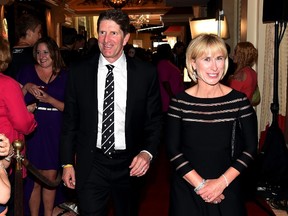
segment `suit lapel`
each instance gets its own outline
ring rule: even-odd
[[[91,92],[92,90],[93,92],[91,95],[92,97],[88,99],[91,101],[91,105],[92,113],[94,114],[94,118],[92,119],[96,119],[96,123],[95,127],[97,132],[98,118],[98,91],[97,87],[98,77],[98,71],[99,59],[99,55],[95,55],[91,60],[91,65],[89,65],[89,72],[91,73],[90,78],[91,76],[92,86]]]
[[[131,105],[133,104],[132,102],[134,101],[136,96],[135,92],[133,92],[134,87],[133,87],[135,80],[134,76],[136,75],[135,73],[136,67],[135,69],[135,65],[133,62],[131,58],[126,57],[127,61],[127,87],[126,112],[126,129],[127,127],[127,123],[129,123],[131,119],[132,115]]]

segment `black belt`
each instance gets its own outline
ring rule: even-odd
[[[127,150],[113,150],[115,151],[111,152],[111,155],[105,155],[103,151],[99,148],[96,148],[96,153],[101,153],[101,154],[106,156],[107,158],[114,159],[124,159],[129,158],[129,154],[128,154]]]

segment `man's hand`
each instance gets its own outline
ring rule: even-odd
[[[71,167],[67,167],[65,168],[64,166],[63,170],[62,179],[64,183],[64,187],[65,186],[71,189],[75,189],[76,182],[75,179],[75,171],[73,166],[69,166]]]
[[[144,152],[140,152],[137,156],[134,157],[132,162],[130,166],[128,167],[131,169],[130,172],[130,176],[135,176],[139,177],[145,175],[150,166],[150,161],[151,159],[148,153]]]

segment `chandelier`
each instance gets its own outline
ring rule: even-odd
[[[129,15],[129,17],[131,21],[130,23],[136,28],[134,29],[140,29],[144,24],[148,25],[149,23],[149,16],[151,15],[147,14],[145,15],[141,14],[143,15]]]
[[[102,4],[108,6],[110,6],[116,8],[120,8],[120,9],[125,6],[142,6],[149,3],[149,2],[155,4],[159,3],[164,1],[165,0],[86,0],[82,3],[89,3],[91,1],[96,4],[99,1],[99,2],[102,1]]]
[[[125,6],[128,2],[130,0],[104,0],[105,4],[110,6],[114,8],[121,8]]]

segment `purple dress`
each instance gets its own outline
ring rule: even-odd
[[[26,146],[27,150],[26,155],[28,160],[37,168],[43,170],[48,170],[52,169],[57,170],[60,168],[59,159],[59,150],[60,136],[62,120],[62,112],[53,107],[51,104],[45,103],[40,102],[37,107],[34,113],[38,125],[35,131],[29,135],[26,139]],[[34,65],[27,65],[20,70],[18,76],[17,80],[24,86],[27,82],[33,83],[37,85],[46,87],[47,88],[46,92],[53,97],[60,101],[64,101],[64,96],[65,86],[67,78],[67,72],[64,70],[61,71],[53,81],[47,84],[42,81],[38,76]],[[29,103],[35,102],[35,97],[28,92],[25,96],[25,100],[26,104],[31,104]]]
[[[58,110],[48,103],[44,103],[38,102],[37,108],[34,112],[35,118],[38,124],[34,132],[30,134],[26,137],[26,157],[37,169],[44,170],[59,170],[61,166],[60,167],[59,155],[60,135],[62,124],[62,112]],[[24,67],[20,70],[17,76],[17,81],[24,86],[26,83],[30,82],[37,85],[46,87],[46,92],[53,97],[60,101],[64,101],[64,94],[67,77],[67,70],[62,70],[53,81],[47,84],[42,81],[38,76],[34,65],[31,64]],[[24,197],[25,215],[30,215],[29,204],[30,197],[34,186],[34,182],[35,178],[28,172],[28,176],[26,179],[24,186]],[[26,104],[30,104],[36,101],[33,95],[28,92],[25,96],[25,100]],[[59,200],[62,202],[63,196],[61,189],[61,187],[58,187],[55,203]],[[39,215],[43,215],[43,207],[41,204]]]

